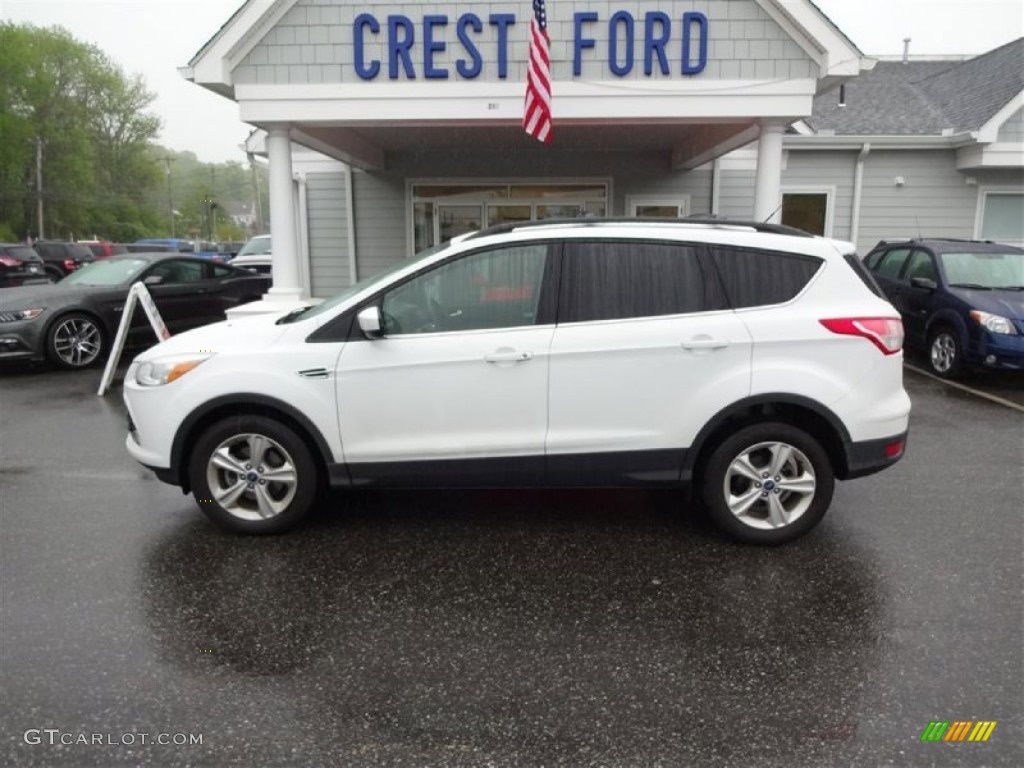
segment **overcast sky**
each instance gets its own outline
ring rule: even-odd
[[[141,73],[157,98],[152,108],[164,121],[160,142],[176,150],[192,150],[204,161],[245,160],[238,148],[250,129],[239,121],[236,104],[183,80],[177,72],[242,4],[241,0],[0,0],[0,18],[44,26],[61,25],[78,39],[97,45],[130,73]],[[900,54],[904,37],[912,37],[911,52],[917,54],[971,54],[984,52],[1024,35],[1024,4],[1019,0],[818,0],[818,5],[866,54]],[[584,7],[587,0],[571,0],[575,6]],[[460,4],[471,10],[472,0]]]

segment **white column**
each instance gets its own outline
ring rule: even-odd
[[[299,261],[300,257],[294,200],[291,146],[288,124],[280,124],[269,127],[267,145],[269,164],[269,198],[273,261],[273,286],[266,295],[266,299],[278,302],[297,302],[302,294]]]
[[[758,156],[755,183],[753,217],[755,221],[778,223],[781,218],[781,181],[784,126],[771,124],[762,124],[758,141]]]

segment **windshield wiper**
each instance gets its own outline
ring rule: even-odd
[[[992,290],[992,287],[974,283],[950,283],[948,287],[959,288],[973,289],[984,290]]]
[[[300,307],[289,312],[277,320],[275,324],[289,324],[310,309],[310,306],[303,306],[305,307]]]

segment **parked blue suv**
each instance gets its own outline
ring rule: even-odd
[[[890,301],[902,315],[907,346],[926,350],[929,367],[936,375],[946,378],[956,377],[968,366],[1024,372],[1024,249],[988,242],[938,239],[916,239],[900,241],[882,241],[865,257],[864,262]]]

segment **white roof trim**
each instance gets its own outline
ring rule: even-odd
[[[231,72],[295,4],[299,0],[246,0],[245,5],[222,27],[205,48],[196,53],[189,63],[192,82],[204,85],[232,85]]]
[[[1019,110],[1024,108],[1024,89],[1014,97],[977,131],[977,139],[979,143],[993,143],[998,141],[998,133],[1003,124]]]
[[[812,3],[805,0],[755,0],[759,6],[789,34],[820,67],[820,78],[833,77],[850,77],[858,75],[861,71],[871,69],[873,61],[869,59]]]

